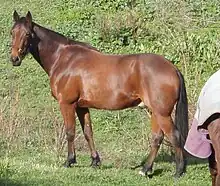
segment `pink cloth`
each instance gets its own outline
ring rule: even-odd
[[[187,139],[184,147],[186,151],[193,155],[194,156],[201,158],[206,158],[210,156],[212,152],[211,149],[210,143],[211,141],[206,138],[207,134],[207,131],[205,130],[200,129],[200,130],[197,129],[198,125],[198,120],[194,118],[193,122],[192,123],[191,129],[189,131]]]

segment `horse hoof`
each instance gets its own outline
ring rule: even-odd
[[[75,158],[71,158],[71,159],[65,161],[63,165],[65,168],[69,168],[73,166],[75,163],[76,165],[76,159]]]
[[[139,171],[139,175],[144,176],[146,176],[146,173],[142,171]]]
[[[91,167],[95,168],[100,167],[101,163],[100,157],[99,157],[98,153],[96,153],[96,157],[91,157],[92,161],[91,163]]]
[[[139,174],[142,176],[147,176],[151,174],[152,174],[153,170],[152,172],[152,165],[151,167],[147,166],[142,166],[144,167],[140,170],[142,171],[139,171]]]
[[[175,179],[178,179],[184,175],[184,173],[175,173],[174,176]]]
[[[184,176],[185,172],[176,172],[174,175],[175,180],[176,179],[178,179],[183,176]]]

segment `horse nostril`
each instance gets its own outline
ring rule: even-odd
[[[12,62],[16,62],[19,61],[19,57],[17,56],[12,56],[11,59]]]

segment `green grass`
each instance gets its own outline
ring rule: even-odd
[[[40,153],[28,154],[25,153],[15,157],[9,157],[1,160],[0,165],[0,173],[2,177],[0,180],[0,185],[43,185],[47,186],[52,185],[87,185],[91,186],[102,185],[122,185],[126,186],[135,185],[153,185],[151,186],[159,185],[163,186],[178,185],[186,186],[187,185],[199,185],[204,186],[211,185],[207,165],[203,162],[197,165],[189,165],[187,174],[178,180],[176,180],[172,177],[173,173],[173,165],[172,163],[160,161],[155,164],[154,176],[142,177],[138,175],[138,170],[132,170],[128,167],[121,166],[119,167],[114,167],[108,162],[104,160],[100,169],[94,169],[89,167],[90,159],[85,155],[80,153],[78,157],[78,164],[74,167],[67,169],[61,167],[58,160],[51,154]]]
[[[141,0],[131,1],[122,0],[118,1],[92,0],[73,1],[61,0],[19,0],[15,1],[9,0],[0,0],[0,126],[0,185],[95,185],[178,185],[187,186],[202,185],[206,186],[211,184],[207,162],[196,159],[191,159],[186,174],[177,181],[172,178],[175,168],[170,148],[163,144],[155,163],[154,174],[150,179],[138,175],[139,169],[131,171],[131,167],[137,165],[149,151],[150,143],[150,129],[149,120],[145,111],[138,109],[129,109],[116,112],[91,110],[94,132],[94,137],[97,149],[100,153],[102,160],[102,167],[96,170],[89,167],[90,162],[89,151],[77,120],[76,147],[78,166],[66,170],[60,166],[66,158],[66,145],[63,133],[63,122],[56,102],[50,94],[49,83],[47,76],[29,54],[23,62],[20,68],[13,68],[9,62],[10,50],[10,30],[12,26],[12,14],[15,9],[24,16],[29,9],[32,13],[34,21],[74,39],[87,42],[106,53],[131,53],[150,52],[164,55],[174,63],[184,74],[190,106],[189,111],[190,119],[193,116],[197,97],[201,88],[208,77],[220,67],[220,43],[219,10],[220,4],[219,0],[205,1],[197,0],[193,1],[153,0],[145,1]]]

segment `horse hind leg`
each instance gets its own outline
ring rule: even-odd
[[[180,138],[180,134],[179,132],[174,125],[172,119],[170,115],[166,116],[164,116],[157,114],[156,118],[157,122],[160,127],[160,128],[168,138],[172,145],[175,149],[175,154],[176,168],[175,177],[179,177],[185,172],[186,164],[185,160],[184,159],[183,148],[181,147]]]
[[[148,172],[152,172],[153,166],[154,161],[157,155],[159,149],[164,137],[164,133],[163,132],[160,128],[157,122],[154,114],[152,114],[151,119],[152,136],[151,145],[151,149],[146,161],[140,164],[143,164],[142,170],[139,173],[139,174],[144,176],[147,175]]]
[[[174,126],[171,116],[170,116],[163,119],[164,121],[162,128],[162,129],[168,137],[168,138],[175,150],[175,155],[176,167],[176,171],[174,176],[177,178],[181,176],[181,175],[185,173],[186,169],[186,161],[184,156],[183,147],[181,147],[180,135],[180,131],[177,130],[176,126]]]

